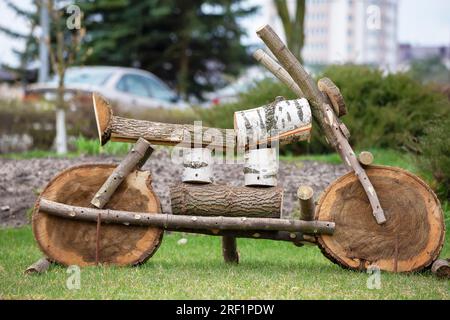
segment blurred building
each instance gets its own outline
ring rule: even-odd
[[[450,46],[416,46],[409,44],[399,44],[398,49],[398,61],[399,69],[407,70],[413,61],[429,59],[430,58],[437,58],[449,68],[450,68]]]
[[[11,72],[4,70],[0,68],[0,83],[4,82],[8,83],[12,83],[16,81],[17,80],[17,76]]]
[[[351,63],[375,65],[387,70],[393,71],[397,70],[397,15],[398,5],[397,0],[306,0],[305,35],[305,44],[302,55],[306,64],[320,64]],[[260,2],[261,10],[265,20],[273,26],[278,34],[283,34],[282,24],[279,20],[273,0],[265,0]],[[291,12],[295,12],[295,1],[288,1]]]

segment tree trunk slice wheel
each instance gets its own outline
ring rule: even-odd
[[[34,235],[40,248],[49,259],[64,265],[70,265],[87,266],[96,264],[96,244],[97,228],[96,223],[64,219],[39,211],[39,198],[33,211],[32,225]],[[101,224],[99,232],[99,240],[98,263],[122,266],[143,263],[155,253],[162,240],[163,230],[159,228],[139,226],[129,226],[113,224]],[[108,164],[88,164],[70,168],[57,175],[46,187],[39,197],[69,205],[91,207],[90,202],[95,194],[113,171],[116,166]],[[151,177],[149,172],[136,170],[130,173],[118,188],[104,209],[126,210],[136,212],[161,213],[160,203],[151,186]]]
[[[325,256],[342,267],[357,270],[365,270],[371,265],[376,265],[382,270],[392,272],[406,272],[419,271],[429,266],[438,257],[443,245],[445,233],[445,227],[442,210],[439,202],[432,190],[420,179],[407,171],[395,167],[373,166],[368,166],[366,170],[369,178],[373,184],[388,221],[382,225],[377,224],[372,214],[372,210],[362,186],[353,172],[340,177],[325,190],[319,201],[316,211],[316,219],[321,220],[334,221],[336,225],[334,235],[318,235],[318,244]]]

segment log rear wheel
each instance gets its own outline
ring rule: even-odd
[[[387,219],[386,224],[378,225],[372,215],[372,210],[366,194],[356,176],[353,172],[340,177],[325,190],[320,199],[316,211],[316,219],[321,220],[334,221],[337,226],[333,235],[319,235],[318,243],[323,253],[332,261],[346,268],[357,270],[365,270],[371,265],[376,265],[382,270],[392,272],[404,272],[419,271],[429,266],[438,257],[444,241],[445,227],[442,210],[439,202],[432,190],[418,177],[402,169],[392,167],[368,166],[366,172],[376,191]]]
[[[36,205],[34,209],[32,223],[34,235],[40,248],[49,259],[64,265],[75,265],[82,266],[95,265],[98,258],[98,263],[116,265],[134,265],[144,262],[154,254],[161,242],[163,234],[163,229],[151,227],[131,226],[107,224],[101,224],[99,232],[99,244],[98,257],[96,248],[97,238],[97,227],[95,223],[71,220],[49,215],[38,210],[40,206]],[[40,197],[69,205],[91,207],[90,202],[92,198],[113,171],[116,166],[108,164],[88,164],[70,168],[62,172],[53,179],[41,193]],[[149,172],[136,170],[128,175],[118,188],[104,209],[124,210],[136,212],[161,213],[160,203],[151,186],[151,177]]]

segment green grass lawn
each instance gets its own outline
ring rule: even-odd
[[[400,152],[395,150],[389,149],[377,149],[373,148],[366,150],[371,152],[374,156],[374,164],[394,166],[401,167],[409,171],[418,174],[419,170],[417,166],[417,161],[412,154],[405,152]],[[292,156],[294,155],[282,156],[280,157],[283,161],[292,162],[304,161],[305,160],[323,162],[333,164],[341,164],[342,162],[340,156],[336,153],[332,153],[328,154],[310,155]],[[357,154],[363,150],[355,150],[356,154]]]
[[[66,289],[67,271],[63,266],[52,266],[47,273],[40,275],[24,275],[22,271],[41,256],[34,242],[30,226],[19,229],[0,230],[0,298],[53,299],[450,299],[450,282],[435,278],[429,271],[415,274],[397,274],[381,273],[381,289],[368,289],[366,284],[370,274],[344,270],[325,259],[318,248],[309,246],[299,248],[291,244],[264,240],[238,239],[238,245],[242,262],[238,265],[227,265],[222,261],[219,237],[212,237],[174,233],[165,236],[162,245],[154,256],[141,267],[89,267],[81,270],[81,285],[79,290]],[[450,252],[450,244],[448,239],[442,255],[448,257]],[[177,241],[184,236],[189,240],[186,245],[178,245]]]

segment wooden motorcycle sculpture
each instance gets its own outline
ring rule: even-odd
[[[108,102],[98,94],[92,96],[100,141],[102,145],[110,140],[135,143],[130,152],[118,166],[94,164],[70,168],[56,176],[45,188],[36,203],[33,215],[33,231],[39,247],[50,260],[65,265],[75,264],[82,266],[101,264],[122,265],[134,265],[142,263],[151,257],[159,247],[165,230],[221,236],[224,259],[228,262],[239,262],[236,238],[268,239],[291,242],[300,246],[306,242],[318,245],[326,257],[343,267],[356,270],[366,270],[371,264],[389,272],[405,272],[418,271],[430,266],[438,257],[444,241],[445,230],[442,209],[434,193],[421,179],[406,171],[398,168],[372,165],[373,157],[368,151],[356,156],[348,141],[350,134],[340,118],[347,113],[346,105],[338,87],[329,78],[320,79],[317,85],[269,26],[265,26],[256,32],[276,57],[278,62],[260,49],[253,56],[299,97],[295,100],[277,99],[268,105],[235,113],[233,130],[210,128],[197,128],[190,125],[176,125],[124,118],[114,115]],[[305,140],[309,138],[313,118],[328,142],[340,155],[349,172],[329,185],[315,203],[312,189],[308,186],[300,186],[297,194],[300,207],[300,218],[295,219],[283,213],[283,188],[277,185],[276,145]],[[162,212],[159,200],[151,186],[151,173],[140,169],[153,152],[152,144],[177,146],[184,145],[183,162],[184,170],[181,182],[170,189],[172,214]],[[211,180],[213,152],[226,150],[245,152],[245,186],[215,185]]]

